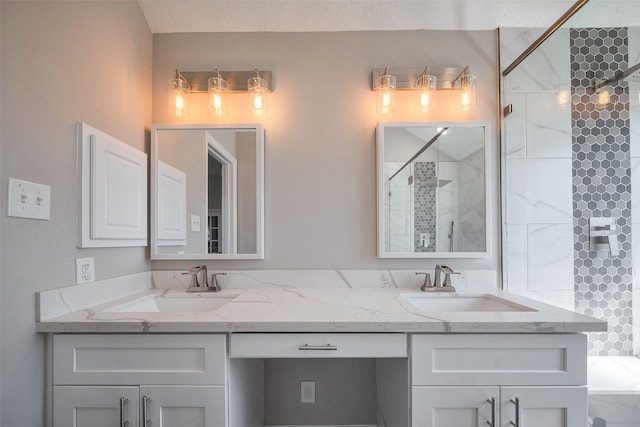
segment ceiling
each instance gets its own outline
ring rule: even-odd
[[[173,0],[138,0],[152,33],[199,32],[261,32],[357,31],[378,30],[415,30],[422,29],[445,30],[490,30],[500,27],[518,27],[547,28],[573,4],[576,0]],[[596,0],[619,4],[627,0]],[[632,4],[638,0],[630,0]]]

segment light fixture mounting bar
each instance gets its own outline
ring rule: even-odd
[[[388,74],[396,76],[396,86],[397,90],[414,90],[416,80],[420,78],[423,74],[425,67],[389,67]],[[450,67],[429,67],[428,74],[436,76],[436,89],[454,89],[453,83],[456,79],[467,67],[452,66]],[[371,75],[371,89],[375,91],[375,82],[380,76],[384,75],[385,68],[373,68]]]
[[[229,92],[248,92],[247,82],[249,78],[256,77],[256,70],[246,71],[219,71],[220,75],[228,83]],[[218,72],[214,71],[180,71],[181,74],[191,86],[191,92],[204,93],[208,93],[208,79],[212,77],[218,77]],[[272,72],[268,70],[259,70],[259,76],[268,82],[267,84],[270,91],[273,91]]]

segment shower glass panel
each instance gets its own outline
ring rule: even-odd
[[[608,333],[589,335],[589,354],[624,356],[633,354],[633,287],[632,265],[638,266],[640,251],[632,252],[632,241],[640,241],[640,214],[632,215],[632,207],[640,208],[640,197],[632,195],[632,189],[640,186],[640,132],[639,79],[637,73],[620,80],[622,73],[640,62],[640,2],[589,0],[585,6],[563,25],[502,80],[502,107],[511,106],[513,112],[504,116],[501,148],[503,212],[503,283],[506,290],[607,320],[610,326]],[[544,29],[500,29],[501,64],[505,68],[543,33]],[[621,248],[619,254],[591,250],[589,220],[595,217],[615,218],[615,231],[611,234]],[[635,354],[640,353],[640,340],[636,340]]]

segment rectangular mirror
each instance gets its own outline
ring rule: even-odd
[[[488,124],[475,122],[447,123],[386,123],[380,122],[377,130],[378,258],[485,258],[490,256],[488,244],[488,205],[489,195],[487,181],[490,157]]]
[[[151,150],[151,259],[264,259],[264,132],[261,124],[189,125],[159,124],[153,126]]]

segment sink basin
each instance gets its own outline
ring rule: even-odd
[[[203,296],[174,296],[150,295],[104,310],[106,312],[208,312],[218,309],[234,299],[238,295],[233,295],[215,296],[211,295]]]
[[[530,312],[538,310],[495,296],[486,294],[482,295],[445,295],[423,294],[412,294],[410,295],[402,295],[404,299],[422,311],[429,312]]]

